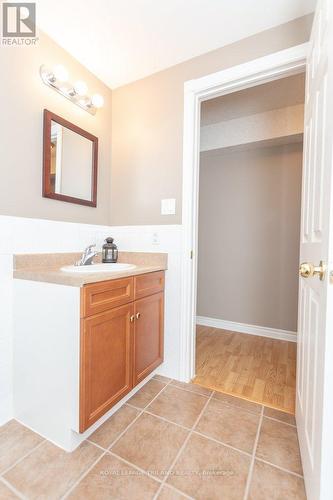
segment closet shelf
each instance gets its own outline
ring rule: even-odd
[[[303,133],[294,134],[286,135],[269,139],[254,141],[222,147],[218,147],[200,151],[201,154],[211,153],[215,152],[219,154],[224,153],[230,153],[238,151],[243,151],[257,149],[261,149],[271,147],[286,145],[294,144],[298,144],[303,142]]]

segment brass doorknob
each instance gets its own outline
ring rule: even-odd
[[[321,260],[319,266],[314,266],[312,263],[306,262],[301,263],[299,270],[300,274],[301,277],[306,278],[313,277],[317,275],[318,275],[320,280],[323,280],[325,276],[325,271],[326,267],[323,262]]]

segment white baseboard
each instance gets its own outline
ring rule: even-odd
[[[228,321],[209,317],[197,316],[196,321],[198,325],[207,326],[231,331],[248,334],[272,338],[274,339],[290,341],[295,342],[297,341],[297,334],[296,332],[273,328]]]

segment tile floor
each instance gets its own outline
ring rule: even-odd
[[[179,500],[188,498],[230,500],[306,500],[294,417],[260,405],[212,391],[193,384],[185,384],[156,375],[116,413],[73,453],[66,453],[15,421],[10,422],[0,428],[0,499],[90,499]]]

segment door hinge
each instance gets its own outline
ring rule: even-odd
[[[190,258],[192,261],[193,257],[193,250],[191,250],[190,253]]]

